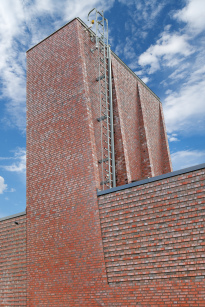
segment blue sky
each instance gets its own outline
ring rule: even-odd
[[[26,69],[26,51],[31,47],[75,17],[80,17],[83,21],[87,22],[87,13],[93,8],[104,9],[105,15],[109,22],[109,33],[111,48],[161,99],[163,105],[172,160],[174,170],[180,169],[205,162],[205,40],[205,0],[114,0],[106,1],[92,0],[88,1],[82,0],[38,0],[34,1],[22,0],[0,0],[0,156],[0,217],[24,211],[26,204]]]

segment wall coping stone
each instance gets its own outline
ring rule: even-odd
[[[1,218],[0,217],[0,222],[6,220],[11,219],[16,217],[20,217],[21,216],[26,215],[26,211],[24,211],[22,212],[8,216]]]
[[[205,168],[205,163],[201,163],[203,164],[195,165],[190,167],[175,171],[165,174],[149,178],[138,181],[132,182],[131,183],[120,186],[114,188],[103,190],[104,191],[97,190],[97,196],[100,196],[115,192],[127,189],[149,183],[172,177],[191,172]]]

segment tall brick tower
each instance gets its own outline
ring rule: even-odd
[[[102,306],[101,301],[102,297],[108,297],[114,302],[123,291],[120,286],[113,289],[108,286],[104,257],[96,189],[101,190],[101,151],[99,121],[99,99],[98,58],[91,32],[79,18],[76,18],[29,50],[27,54],[27,239],[27,288],[28,306]],[[171,165],[161,103],[156,95],[112,52],[111,54],[115,157],[116,181],[117,186],[134,181],[171,172]]]

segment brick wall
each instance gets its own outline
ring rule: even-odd
[[[21,215],[17,215],[14,217],[9,217],[0,219],[0,306],[26,306],[26,215],[25,214]]]
[[[127,68],[113,53],[112,60],[112,65],[115,89],[115,94],[117,102],[121,133],[122,137],[123,150],[121,154],[124,154],[128,182],[139,180],[144,178],[157,176],[171,171],[172,169],[166,133],[162,111],[161,103],[157,97],[132,73]],[[126,180],[122,183],[125,184]]]
[[[27,54],[27,145],[27,250],[28,272],[28,306],[69,306],[74,305],[81,306],[82,297],[78,297],[79,288],[86,297],[86,287],[94,284],[98,281],[106,281],[106,276],[102,248],[101,234],[98,211],[96,190],[97,180],[96,161],[93,126],[91,118],[91,109],[84,68],[82,44],[79,37],[80,25],[79,20],[75,20],[32,49]]]
[[[165,179],[148,181],[143,184],[137,183],[132,187],[126,186],[118,191],[99,196],[99,206],[104,254],[109,285],[124,284],[130,287],[130,282],[147,283],[148,287],[154,282],[163,282],[170,285],[169,292],[161,285],[158,294],[161,301],[168,304],[175,303],[181,306],[205,306],[205,265],[204,250],[205,229],[204,225],[205,217],[205,168],[170,177],[165,175]],[[178,288],[182,291],[181,295],[174,293]],[[150,297],[148,304],[153,304]],[[191,290],[184,293],[185,289]],[[157,302],[153,302],[157,307]]]
[[[112,54],[112,73],[113,95],[114,127],[115,154],[116,160],[116,179],[117,185],[122,185],[134,181],[163,174],[172,170],[166,133],[161,103],[158,98],[113,52]],[[88,94],[87,98],[89,102],[91,124],[94,130],[94,140],[92,140],[94,148],[95,162],[98,180],[102,180],[101,175],[101,166],[98,162],[101,158],[101,132],[100,128],[101,122],[96,121],[100,114],[99,91],[99,82],[95,81],[99,73],[98,50],[96,47],[95,39],[89,31],[85,31],[85,26],[79,23],[79,41],[81,49],[82,66],[84,74],[85,86]],[[98,181],[96,186],[101,189]]]
[[[89,65],[93,63],[92,54],[89,49],[92,44],[89,33],[84,31],[84,26],[77,18],[73,21],[27,52],[27,219],[27,306],[143,306],[170,305],[174,303],[179,306],[193,306],[193,302],[203,306],[202,288],[203,284],[199,276],[189,276],[185,279],[175,278],[173,281],[170,277],[165,284],[163,279],[126,281],[118,281],[116,274],[113,281],[108,268],[108,258],[106,253],[104,225],[109,217],[102,218],[104,203],[115,194],[104,195],[98,198],[96,189],[99,185],[98,154],[97,132],[95,128],[96,118],[94,99],[96,90],[95,69],[91,70]],[[155,106],[154,112],[158,112],[157,123],[157,128],[152,131],[147,126],[149,122],[149,97],[154,97],[141,83],[137,85],[128,75],[136,90],[134,95],[138,104],[134,111],[143,114],[143,120],[139,120],[141,140],[146,141],[145,145],[141,144],[141,161],[145,150],[148,159],[150,155],[150,147],[155,141],[147,141],[148,135],[157,135],[157,145],[152,154],[152,162],[156,157],[156,153],[163,148],[161,140],[166,136],[162,134],[163,126],[160,121],[159,102]],[[122,112],[119,107],[120,102],[119,93],[122,81],[119,77],[115,78],[116,71],[113,65],[113,72],[116,95],[115,102],[118,107],[118,112],[115,116],[115,124],[121,123],[118,131],[122,141],[117,147],[124,152],[121,170],[121,182],[127,178],[129,182],[136,177],[131,175],[137,172],[131,164],[128,172],[128,165],[132,157],[127,156],[129,147],[125,150],[124,136],[128,132]],[[161,157],[157,163],[157,171],[163,165]],[[152,174],[156,171],[150,163]],[[133,131],[138,126],[133,122]],[[124,67],[118,59],[113,55],[119,64]],[[145,99],[145,104],[141,103],[141,99]],[[125,129],[121,129],[123,120]],[[123,169],[127,171],[123,178]],[[127,218],[131,224],[131,217]],[[127,194],[125,189],[122,195]],[[120,220],[120,215],[115,219]],[[149,165],[144,161],[144,165]]]

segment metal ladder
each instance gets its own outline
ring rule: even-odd
[[[107,188],[111,188],[116,186],[115,173],[115,166],[114,143],[113,118],[112,95],[112,87],[111,64],[111,54],[110,47],[108,44],[108,20],[104,16],[103,12],[104,11],[100,12],[95,8],[89,12],[88,17],[88,22],[91,13],[95,10],[95,20],[91,20],[91,24],[95,24],[96,28],[95,35],[96,49],[95,49],[98,53],[98,75],[95,81],[99,82],[99,94],[100,112],[99,116],[97,120],[100,126],[101,144],[101,159],[98,161],[101,166],[101,180],[100,184],[103,191]],[[90,50],[93,52],[95,50]]]

